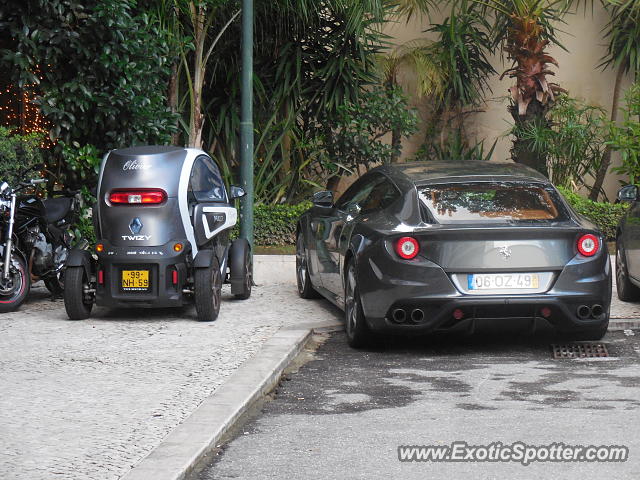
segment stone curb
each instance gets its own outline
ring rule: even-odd
[[[185,420],[166,436],[161,443],[127,473],[120,480],[183,480],[204,456],[212,451],[240,417],[250,409],[255,402],[276,386],[283,372],[309,341],[314,328],[281,329],[265,343],[257,355],[247,361],[222,385],[210,396]]]
[[[640,329],[640,319],[636,319],[632,318],[627,319],[612,318],[610,321],[608,331],[618,331],[630,329]]]

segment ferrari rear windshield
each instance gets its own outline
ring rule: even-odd
[[[438,184],[418,186],[419,197],[437,223],[544,223],[567,220],[567,215],[553,188],[540,184],[516,182],[479,182],[473,183]]]

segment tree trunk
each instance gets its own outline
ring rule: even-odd
[[[608,144],[605,149],[600,167],[596,175],[594,183],[589,195],[589,200],[597,201],[599,195],[602,189],[603,183],[610,165],[612,150]],[[611,115],[610,119],[613,124],[617,121],[622,80],[624,76],[624,66],[622,63],[618,69],[614,89]]]
[[[528,166],[548,177],[547,159],[545,154],[535,152],[533,146],[533,142],[516,137],[513,142],[513,146],[511,151],[512,157],[515,162]],[[510,105],[509,110],[516,124],[521,127],[531,123],[539,123],[548,122],[546,115],[550,104],[543,105],[538,101],[534,99],[528,106],[525,116],[520,116],[518,112],[518,106],[514,104]]]
[[[178,115],[178,66],[177,62],[173,62],[171,72],[168,88],[168,105],[172,113]],[[180,140],[179,125],[179,121],[177,117],[176,118],[175,124],[177,131],[172,135],[172,139],[171,141],[172,145],[178,145]]]
[[[393,151],[391,159],[391,162],[394,163],[398,162],[402,148],[401,143],[401,134],[399,128],[392,128],[392,138],[391,142]]]
[[[199,6],[197,8],[193,2],[191,4],[191,11],[194,33],[194,41],[195,47],[193,63],[193,69],[192,100],[191,104],[190,121],[189,146],[195,148],[202,148],[202,129],[203,125],[202,102],[202,93],[204,81],[206,65],[204,63],[204,48],[207,33],[205,29],[205,7]]]

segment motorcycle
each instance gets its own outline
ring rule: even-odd
[[[70,229],[78,217],[80,198],[78,193],[66,192],[66,196],[42,199],[33,193],[19,194],[24,190],[47,182],[46,178],[36,178],[19,184],[18,188],[13,188],[6,182],[0,183],[0,227],[3,235],[0,241],[0,313],[12,311],[18,308],[28,295],[32,283],[41,280],[54,297],[62,295],[63,290],[63,268],[73,241],[73,236]]]

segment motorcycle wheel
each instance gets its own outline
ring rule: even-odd
[[[25,261],[17,255],[12,255],[9,276],[6,280],[2,278],[2,274],[0,274],[0,313],[10,312],[18,308],[24,301],[30,290],[30,277],[28,273]]]

